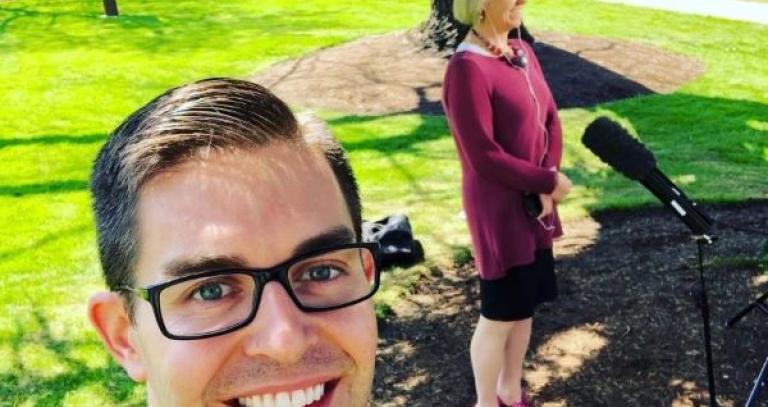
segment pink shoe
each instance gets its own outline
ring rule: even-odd
[[[503,402],[499,397],[498,400],[499,407],[534,407],[524,395],[521,400],[521,401],[508,405]]]
[[[522,392],[521,397],[521,401],[525,403],[529,407],[533,407],[533,403],[529,397],[528,398],[527,386],[523,385],[521,389]]]
[[[534,407],[532,403],[527,394],[526,388],[524,385],[522,388],[522,394],[521,401],[508,405],[503,402],[501,398],[497,396],[499,407]]]

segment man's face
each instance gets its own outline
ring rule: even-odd
[[[255,151],[216,153],[180,164],[150,179],[142,188],[138,210],[139,254],[135,269],[137,286],[142,287],[172,279],[167,273],[172,265],[197,262],[203,259],[240,259],[244,267],[265,268],[286,261],[309,244],[327,239],[330,232],[347,229],[347,243],[354,237],[352,222],[339,187],[328,164],[320,154],[278,143]],[[259,394],[262,400],[273,399],[276,407],[304,406],[305,402],[284,404],[299,391],[323,391],[323,398],[309,406],[362,406],[367,404],[371,389],[377,336],[371,301],[332,311],[305,313],[299,310],[279,283],[270,281],[264,288],[255,320],[241,329],[221,336],[195,340],[171,340],[161,334],[149,303],[137,298],[135,325],[127,327],[127,343],[136,350],[118,359],[135,380],[147,382],[149,406],[252,405],[245,399]]]

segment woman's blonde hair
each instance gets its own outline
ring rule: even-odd
[[[463,24],[472,25],[479,19],[483,5],[486,0],[453,0],[453,13],[454,19]]]

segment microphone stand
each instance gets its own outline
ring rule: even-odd
[[[697,241],[698,253],[699,287],[696,295],[701,308],[710,402],[710,407],[717,407],[710,327],[710,314],[703,260],[703,246],[713,244],[714,220],[708,216],[693,202],[665,175],[656,166],[655,158],[643,145],[629,135],[622,126],[602,116],[588,126],[582,139],[583,144],[591,150],[602,160],[629,178],[640,182],[684,223],[688,226],[691,231],[693,240]],[[755,302],[743,310],[728,323],[732,324],[756,307],[765,312],[767,308],[765,303],[768,293],[766,293]],[[768,359],[756,381],[756,389],[764,385],[768,368]],[[626,149],[625,154],[618,150]],[[634,165],[630,162],[634,159]]]
[[[715,380],[712,352],[710,324],[710,311],[706,285],[703,257],[703,245],[710,245],[716,240],[712,233],[714,220],[707,215],[692,201],[666,175],[655,169],[640,182],[684,223],[688,226],[692,233],[692,238],[697,242],[698,254],[699,287],[696,295],[698,304],[701,310],[702,318],[709,395],[711,407],[717,407]]]
[[[705,278],[703,256],[703,248],[705,244],[711,245],[714,241],[714,237],[705,234],[691,236],[697,242],[698,254],[699,288],[697,291],[697,301],[702,313],[703,328],[708,384],[708,389],[711,407],[719,407],[716,398],[715,378],[712,353],[710,323],[710,312]]]

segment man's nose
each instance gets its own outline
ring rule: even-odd
[[[299,309],[290,297],[285,288],[276,282],[269,282],[263,289],[255,319],[244,329],[248,331],[245,340],[245,353],[250,356],[265,356],[282,363],[289,364],[297,362],[309,347],[317,341],[317,333],[311,317]]]

